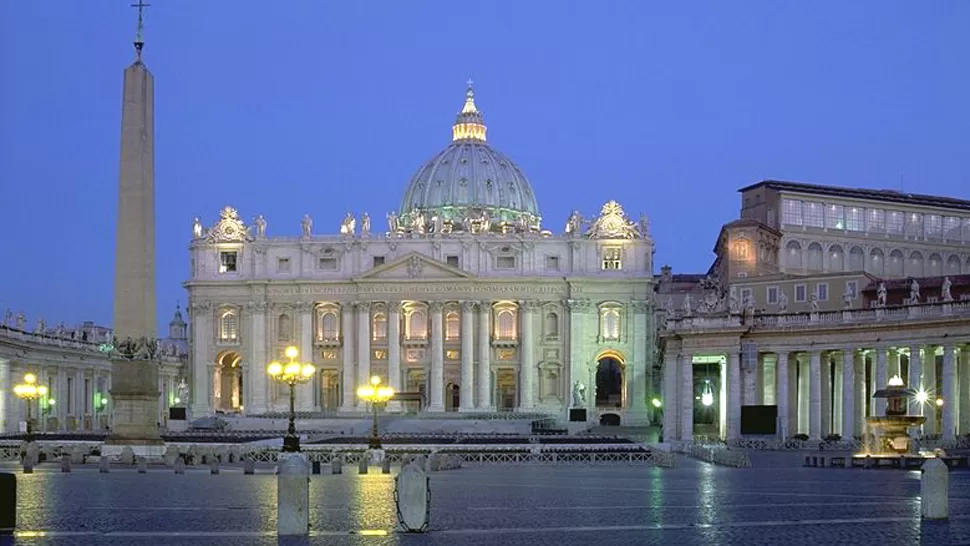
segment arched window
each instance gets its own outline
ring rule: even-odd
[[[460,318],[457,312],[452,311],[447,313],[445,320],[445,339],[448,341],[458,340],[460,336]]]
[[[407,315],[406,328],[406,338],[410,340],[423,340],[427,339],[427,315],[425,309],[414,309]]]
[[[785,263],[787,268],[800,270],[804,267],[803,262],[802,249],[800,244],[796,241],[789,241],[786,246],[786,254]]]
[[[829,271],[837,272],[841,272],[845,270],[845,256],[843,248],[839,245],[832,245],[829,249]]]
[[[338,339],[339,335],[339,321],[336,311],[327,309],[321,312],[318,316],[318,334],[317,336],[319,341],[333,341]]]
[[[926,276],[942,276],[943,264],[942,258],[939,254],[935,253],[930,255],[928,261],[926,265]]]
[[[544,318],[544,331],[546,339],[556,339],[559,335],[559,330],[558,315],[554,312],[548,312]]]
[[[616,341],[620,339],[621,325],[621,308],[616,304],[606,304],[600,308],[600,336],[602,340]]]
[[[851,271],[865,271],[865,255],[863,249],[857,245],[851,248],[849,255],[849,265],[848,269]]]
[[[225,311],[220,318],[220,329],[219,336],[221,341],[236,341],[238,338],[238,317],[234,311]]]
[[[495,329],[496,327],[495,338],[498,340],[517,340],[516,321],[516,316],[514,310],[510,309],[501,309],[497,311],[495,319]]]
[[[885,275],[885,257],[883,252],[880,248],[875,248],[870,251],[869,266],[866,270],[870,273],[879,276]]]
[[[283,314],[278,317],[277,324],[277,339],[281,342],[288,342],[292,341],[293,335],[291,318],[287,314]]]
[[[947,266],[946,270],[948,275],[956,275],[960,274],[961,270],[961,265],[959,257],[956,255],[950,255],[947,261]]]
[[[900,250],[896,249],[890,253],[887,266],[887,272],[890,277],[903,277],[904,256]]]
[[[917,251],[913,251],[910,255],[906,270],[906,274],[909,276],[918,277],[924,276],[924,260],[922,254]]]
[[[813,242],[808,246],[807,259],[808,257],[807,269],[813,271],[823,271],[823,253],[821,245],[817,242]]]
[[[383,312],[377,312],[373,315],[372,322],[372,341],[387,341],[388,331],[387,315]]]

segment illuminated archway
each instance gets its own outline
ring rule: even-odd
[[[608,349],[601,352],[596,358],[597,363],[595,377],[595,404],[597,408],[606,408],[617,409],[626,407],[625,387],[626,379],[625,368],[626,364],[624,354],[612,349]]]
[[[212,397],[214,410],[224,412],[239,412],[243,410],[243,374],[241,366],[241,355],[234,351],[226,351],[219,354],[216,359],[214,372]]]

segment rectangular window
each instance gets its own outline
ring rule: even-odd
[[[766,300],[768,304],[778,304],[778,287],[771,286],[767,288]]]
[[[816,286],[816,296],[819,301],[828,301],[828,283],[818,283]]]
[[[91,380],[86,378],[84,381],[84,411],[87,415],[91,413],[91,400],[92,402],[91,393]]]
[[[929,239],[935,239],[937,240],[942,239],[943,221],[942,217],[939,215],[929,214],[925,216],[924,233],[925,237]]]
[[[845,210],[846,229],[850,231],[865,231],[865,213],[864,209],[857,207],[850,207]]]
[[[806,293],[806,285],[802,284],[799,284],[794,286],[794,297],[796,302],[805,302],[807,298]]]
[[[373,267],[376,267],[381,266],[385,264],[385,257],[383,256],[374,256],[372,260],[373,264]]]
[[[622,270],[622,249],[619,247],[605,247],[603,251],[602,270]]]
[[[902,235],[904,231],[904,214],[899,211],[888,211],[886,217],[886,230],[889,235]]]
[[[446,257],[446,263],[451,266],[454,267],[458,268],[459,266],[459,256],[455,255],[450,255]]]
[[[73,378],[67,376],[67,389],[66,396],[67,394],[66,405],[66,410],[68,414],[74,414],[72,407],[73,383]]]
[[[960,230],[961,226],[961,219],[958,217],[949,217],[949,216],[944,219],[944,238],[949,241],[961,241],[961,236]]]
[[[329,257],[320,257],[318,264],[318,269],[325,271],[336,271],[338,267],[337,258]]]
[[[858,281],[846,281],[846,293],[850,299],[856,299],[858,296]]]
[[[824,208],[821,202],[804,202],[803,207],[803,215],[804,225],[807,227],[811,227],[822,228],[824,225]]]
[[[277,273],[291,273],[291,262],[290,258],[279,258],[278,261]]]
[[[923,236],[923,215],[918,213],[906,213],[906,229],[905,233],[907,237],[915,238]]]
[[[826,217],[826,228],[841,230],[845,228],[844,217],[844,207],[841,205],[833,205],[835,204],[827,206],[825,215]]]
[[[496,258],[496,269],[515,269],[515,256],[500,256]]]
[[[752,288],[743,288],[740,292],[741,296],[741,300],[742,304],[743,304],[752,300]]]
[[[220,253],[220,273],[228,273],[237,271],[237,252],[233,251],[224,251]]]
[[[886,230],[886,218],[885,211],[881,209],[869,209],[867,216],[867,231],[877,233],[884,233]]]
[[[545,261],[545,269],[548,270],[559,271],[559,256],[546,256]]]
[[[782,205],[782,223],[785,225],[801,226],[803,223],[803,216],[802,203],[800,200],[788,199],[784,199]]]
[[[962,229],[963,233],[962,238],[962,242],[966,243],[970,242],[970,218],[964,218],[962,221],[963,226]]]

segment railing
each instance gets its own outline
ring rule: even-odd
[[[722,444],[689,444],[680,446],[679,451],[697,459],[719,465],[737,468],[746,468],[751,467],[751,463],[750,459],[745,451],[737,450],[733,450]]]
[[[94,336],[86,340],[60,336],[50,331],[45,333],[31,332],[8,326],[0,325],[0,338],[3,338],[45,347],[73,350],[101,356],[107,361],[108,355],[101,350],[101,345],[108,341],[104,336]],[[159,358],[164,361],[178,362],[178,357],[163,352]]]

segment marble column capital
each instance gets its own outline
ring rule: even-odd
[[[443,311],[444,303],[440,301],[429,301],[428,304],[429,310],[433,313],[439,314]]]
[[[532,312],[538,310],[540,307],[540,302],[536,300],[520,300],[519,304],[522,309],[528,312]]]
[[[305,302],[301,301],[296,303],[295,308],[301,313],[307,313],[311,312],[314,306],[314,302]]]
[[[245,309],[252,313],[265,313],[269,306],[267,302],[263,301],[251,301],[246,304]]]
[[[463,311],[469,313],[474,312],[478,308],[479,304],[477,301],[471,301],[467,300],[461,302],[461,307]]]
[[[372,302],[364,300],[359,300],[352,303],[358,309],[364,312],[369,312]]]

